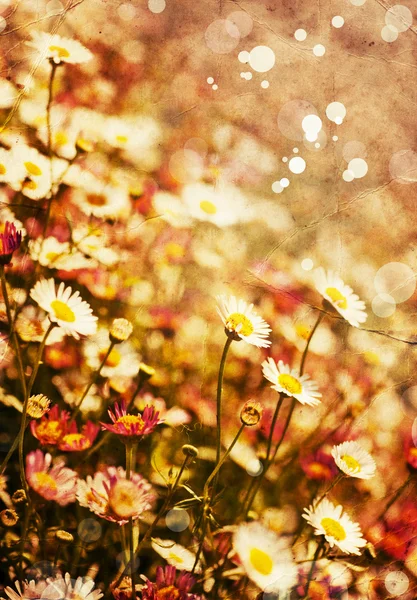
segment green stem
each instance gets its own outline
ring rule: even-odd
[[[111,342],[109,347],[97,371],[93,375],[89,383],[85,389],[79,403],[76,406],[69,423],[70,425],[75,419],[81,410],[81,406],[83,402],[91,388],[96,382],[100,375],[101,371],[107,360],[115,344],[114,342]]]
[[[310,344],[314,334],[324,317],[325,313],[324,312],[320,312],[313,328],[309,335],[301,360],[300,367],[300,375],[302,375],[304,370],[305,363],[307,356]]]
[[[134,546],[133,523],[133,518],[131,517],[128,524],[128,538],[129,558],[131,579],[132,599],[133,600],[135,599],[136,582],[135,579],[135,570],[134,565],[135,561]],[[137,445],[133,443],[128,443],[130,444],[126,444],[126,479],[130,480],[131,476],[133,463]]]
[[[391,507],[398,499],[408,486],[411,482],[413,479],[413,474],[410,474],[406,480],[403,483],[396,491],[391,499],[389,500],[385,506],[384,510],[378,520],[380,520],[388,511]]]
[[[28,487],[25,474],[24,459],[24,436],[25,434],[28,405],[31,391],[37,375],[42,359],[43,353],[47,339],[50,333],[55,326],[55,323],[51,323],[46,332],[39,346],[38,351],[31,376],[27,387],[27,391],[23,407],[20,430],[18,436],[19,441],[18,443],[19,463],[20,477],[22,486],[28,494]]]
[[[309,589],[313,576],[317,560],[323,547],[324,547],[325,542],[324,538],[318,545],[315,552],[310,570],[308,577],[305,591],[304,600],[308,600],[309,596],[308,595]]]
[[[3,299],[5,304],[7,317],[9,326],[10,335],[15,352],[17,360],[18,366],[19,378],[21,383],[23,395],[24,399],[26,396],[26,379],[24,373],[23,365],[20,347],[17,337],[16,333],[13,327],[13,320],[11,312],[10,303],[8,295],[7,288],[4,265],[0,265],[0,274],[1,284]]]
[[[314,501],[314,505],[316,506],[321,503],[321,502],[336,485],[343,479],[344,475],[344,473],[339,473],[328,488],[320,497],[317,501]]]
[[[216,399],[216,418],[217,426],[216,449],[216,467],[220,461],[221,449],[221,411],[222,389],[224,372],[227,355],[231,344],[233,340],[231,337],[227,337],[227,339],[223,351],[220,364],[218,376],[217,390]],[[214,492],[217,483],[217,479],[214,484]]]

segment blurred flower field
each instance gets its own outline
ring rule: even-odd
[[[0,0],[0,355],[0,597],[4,600],[219,600],[414,599],[417,595],[417,387],[415,371],[416,239],[413,219],[417,178],[416,128],[409,105],[415,105],[415,7],[362,0],[337,0],[317,8],[302,0],[294,3],[167,0],[108,2],[97,0]]]

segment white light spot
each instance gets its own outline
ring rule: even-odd
[[[346,115],[346,108],[342,103],[338,102],[332,102],[327,106],[326,111],[326,115],[329,120],[337,124],[341,124]]]
[[[261,83],[261,87],[264,89],[267,89],[268,88],[270,84],[269,81],[265,80],[264,79]]]
[[[246,466],[246,472],[250,475],[254,477],[258,476],[262,473],[263,469],[262,463],[256,458],[252,458],[254,459],[249,460]]]
[[[350,0],[351,4],[355,6],[361,6],[365,4],[366,0]]]
[[[266,46],[257,46],[250,52],[250,56],[249,63],[252,69],[258,72],[264,73],[272,69],[275,63],[275,54],[272,49]]]
[[[294,148],[293,149],[293,153],[297,154],[299,151],[300,150],[296,147]]]
[[[317,142],[314,144],[315,148],[318,148],[316,149],[320,148],[320,143]]]
[[[7,25],[7,22],[5,18],[1,16],[0,17],[0,32],[3,32],[5,29]]]
[[[253,28],[253,21],[249,14],[243,11],[234,11],[228,15],[226,20],[238,29],[241,38],[248,36],[251,32]]]
[[[399,32],[404,32],[408,30],[412,25],[413,21],[413,17],[412,13],[409,8],[403,5],[395,5],[388,9],[385,15],[385,21],[386,25],[390,25],[394,27]]]
[[[399,596],[403,594],[408,590],[409,584],[409,580],[408,576],[404,573],[400,571],[392,571],[388,573],[385,579],[385,586],[388,592],[392,596]]]
[[[280,181],[281,186],[284,188],[288,187],[290,183],[289,179],[287,178],[282,178]]]
[[[165,10],[166,6],[166,1],[164,0],[148,0],[148,8],[151,12],[155,14],[159,14],[163,12]]]
[[[406,264],[399,262],[391,262],[386,264],[378,270],[374,280],[374,285],[378,295],[387,294],[391,296],[397,304],[406,301],[414,294],[416,286],[416,278],[413,270]]]
[[[177,182],[184,183],[189,183],[197,181],[203,175],[203,165],[204,163],[202,157],[197,153],[191,150],[185,149],[176,152],[172,155],[169,161],[169,171],[171,175]]]
[[[332,23],[333,27],[338,28],[339,28],[343,27],[344,23],[345,22],[343,17],[339,16],[336,16],[332,18]]]
[[[274,181],[271,187],[273,192],[276,193],[281,193],[283,190],[284,189],[279,181]]]
[[[382,28],[381,33],[381,37],[385,42],[390,43],[391,43],[397,40],[398,38],[399,33],[395,26],[391,25],[386,25]]]
[[[136,9],[133,5],[128,3],[124,3],[119,6],[117,11],[119,16],[121,20],[128,22],[134,19],[134,18],[136,14]]]
[[[214,83],[214,78],[212,77],[208,77],[207,79],[207,83],[211,85],[212,84]]]
[[[305,133],[311,132],[316,134],[321,130],[322,126],[322,121],[317,115],[311,114],[304,117],[302,121],[302,128]],[[315,140],[310,140],[313,141]]]
[[[395,313],[396,307],[396,303],[394,299],[388,294],[381,293],[374,297],[372,301],[372,310],[375,315],[382,318],[387,318],[391,316]]]
[[[296,156],[296,157],[291,158],[288,165],[291,172],[295,174],[299,174],[303,173],[306,168],[306,164],[305,160],[301,157],[300,156]]]
[[[239,52],[238,56],[238,60],[242,63],[245,64],[249,62],[250,55],[249,52],[244,50],[244,51]]]
[[[360,158],[353,158],[348,164],[348,170],[353,173],[355,178],[358,179],[362,178],[366,175],[368,171],[368,167],[367,163],[364,159]]]
[[[313,259],[307,258],[302,260],[301,265],[302,269],[306,271],[309,271],[313,269],[314,264],[312,260]]]
[[[212,22],[207,28],[205,32],[205,40],[208,48],[217,54],[226,54],[232,52],[237,46],[240,40],[240,36],[238,28],[230,21],[226,21],[225,19],[219,19]]]
[[[246,72],[245,77],[247,81],[251,80],[253,76],[251,72]]]
[[[337,137],[336,135],[332,137],[332,140],[336,142],[337,140],[338,142],[339,137],[338,139],[338,135]]]
[[[215,85],[212,85],[212,88],[215,92],[218,88],[218,85],[217,84],[213,84]]]
[[[297,29],[294,34],[294,38],[298,41],[304,41],[307,37],[307,32],[303,29]]]
[[[349,171],[350,170],[345,170],[342,176],[344,181],[349,182],[353,181],[355,177],[353,172]]]
[[[288,157],[284,156],[282,159],[282,162],[286,163],[287,161],[288,163]]]
[[[318,57],[322,57],[325,53],[326,51],[325,46],[321,44],[318,44],[313,47],[313,54]]]
[[[185,531],[183,530],[187,529],[190,523],[190,518],[186,510],[173,508],[173,509],[168,511],[165,518],[166,525],[171,531],[178,532]]]

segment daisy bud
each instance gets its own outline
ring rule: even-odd
[[[15,526],[19,519],[18,515],[14,509],[6,509],[0,512],[0,519],[3,525],[7,527],[10,527]]]
[[[365,552],[368,557],[373,560],[377,557],[376,551],[374,545],[370,542],[368,542],[365,547]]]
[[[199,452],[197,448],[192,445],[186,444],[182,446],[182,451],[185,456],[194,457],[194,458],[198,457]]]
[[[109,335],[110,339],[113,343],[120,343],[126,341],[130,336],[133,330],[132,324],[127,320],[123,318],[116,318],[113,322],[111,327],[109,331]]]
[[[18,489],[13,493],[12,497],[12,501],[15,506],[17,506],[27,502],[27,497],[26,493],[24,489]]]
[[[152,367],[142,362],[140,364],[139,371],[140,375],[143,380],[145,380],[149,379],[155,374],[156,370]]]
[[[28,416],[32,417],[34,419],[38,419],[44,416],[45,413],[49,411],[50,406],[51,402],[46,396],[42,394],[38,394],[30,397],[28,403],[27,412]]]
[[[262,417],[263,409],[261,404],[252,400],[248,400],[245,404],[242,409],[240,414],[240,418],[242,423],[247,426],[254,426],[258,424]]]
[[[94,149],[94,144],[90,141],[81,137],[76,140],[75,146],[78,154],[83,154],[92,152]]]
[[[3,265],[10,264],[13,254],[20,246],[22,239],[22,235],[21,231],[18,231],[13,223],[6,221],[3,233],[0,234],[0,264]]]
[[[60,529],[56,531],[55,536],[58,541],[62,544],[70,544],[74,542],[74,538],[72,534],[64,530]]]

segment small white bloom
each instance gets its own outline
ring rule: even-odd
[[[33,48],[40,54],[42,59],[52,59],[57,64],[64,62],[73,64],[77,64],[87,62],[93,58],[93,54],[78,41],[70,38],[62,37],[57,34],[52,34],[44,32],[32,31],[31,33],[32,37],[31,41],[26,42],[27,45]]]
[[[211,222],[219,227],[226,227],[247,220],[249,213],[249,204],[247,200],[236,187],[227,185],[222,185],[219,190],[210,185],[203,183],[194,183],[183,186],[182,197],[188,209],[189,213],[194,219]]]
[[[343,473],[352,477],[363,479],[371,479],[375,474],[376,468],[376,464],[372,456],[368,453],[355,441],[347,441],[333,447],[331,452],[336,464]]]
[[[314,272],[315,284],[316,288],[321,295],[335,308],[340,315],[354,327],[359,327],[359,324],[365,322],[367,318],[366,308],[365,304],[353,291],[348,285],[345,285],[341,278],[331,270],[327,272],[321,267]]]
[[[130,199],[126,189],[109,185],[104,186],[100,184],[92,186],[90,190],[73,190],[72,197],[73,202],[79,207],[82,212],[88,216],[92,215],[98,218],[106,219],[125,218],[129,216],[131,209]]]
[[[244,300],[231,296],[220,295],[216,297],[218,302],[217,311],[223,322],[227,331],[231,334],[249,343],[258,347],[269,347],[271,342],[268,338],[271,331],[270,327],[261,317],[257,315],[253,309],[253,304],[247,304]]]
[[[288,539],[281,537],[258,522],[240,524],[233,537],[233,547],[239,558],[248,577],[263,590],[270,592],[284,592],[289,590],[297,584],[297,568],[294,562]]]
[[[359,525],[351,520],[348,515],[343,514],[343,507],[339,505],[335,507],[326,497],[317,504],[310,505],[309,509],[304,509],[303,517],[315,530],[315,535],[323,535],[331,547],[337,546],[343,553],[360,555],[360,548],[364,547],[367,542],[363,537]]]
[[[140,364],[140,359],[131,342],[127,340],[114,347],[101,370],[102,377],[111,377],[120,376],[133,377],[138,373]],[[88,366],[94,370],[98,369],[107,352],[110,345],[109,334],[108,329],[101,329],[92,337],[86,340],[84,346],[84,353]]]
[[[42,308],[48,312],[49,319],[63,329],[67,335],[71,335],[78,340],[81,335],[90,335],[95,333],[97,328],[97,317],[92,314],[92,310],[89,304],[82,300],[78,291],[72,293],[72,287],[65,288],[64,282],[60,284],[57,292],[53,278],[47,280],[42,279],[35,284],[30,293],[30,297]]]
[[[175,566],[178,570],[192,571],[195,560],[195,554],[176,542],[167,539],[153,538],[152,541],[152,547],[156,553],[157,553],[170,565]],[[199,562],[194,572],[201,573],[201,563]]]
[[[279,392],[295,398],[302,404],[306,404],[312,406],[320,404],[321,393],[317,391],[319,386],[306,375],[300,376],[298,369],[292,369],[281,360],[277,363],[270,357],[262,363],[264,377],[273,384],[271,387]]]

